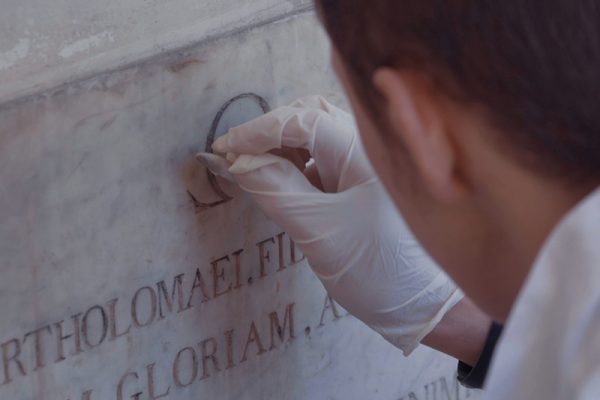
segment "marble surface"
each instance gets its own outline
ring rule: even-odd
[[[116,69],[170,51],[196,45],[197,43],[233,33],[251,26],[266,24],[282,18],[312,9],[312,0],[85,0],[3,0],[1,4],[0,21],[0,102],[50,89],[107,71]]]
[[[66,87],[64,91],[0,107],[0,398],[25,400],[186,399],[345,399],[434,400],[478,399],[480,394],[458,387],[454,378],[456,361],[421,347],[409,359],[331,301],[285,233],[266,218],[245,195],[224,182],[214,181],[194,159],[194,153],[205,148],[211,131],[218,136],[231,125],[260,114],[265,107],[255,96],[244,97],[224,109],[226,103],[240,94],[253,93],[272,106],[285,104],[302,95],[320,93],[339,105],[346,104],[329,65],[329,48],[313,15],[305,14],[210,42],[196,48]]]

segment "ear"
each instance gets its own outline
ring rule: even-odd
[[[440,201],[449,202],[454,201],[464,193],[465,186],[457,173],[457,156],[443,110],[424,79],[415,74],[387,67],[378,69],[373,76],[373,82],[378,91],[385,99],[386,107],[385,114],[388,119],[391,130],[390,134],[394,136],[393,140],[399,140],[407,150],[431,194]]]

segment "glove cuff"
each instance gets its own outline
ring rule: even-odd
[[[449,311],[461,301],[464,299],[464,293],[460,289],[456,288],[455,290],[434,316],[423,328],[410,344],[401,348],[403,355],[407,357],[411,355],[413,351],[417,348],[423,339],[430,333],[431,333]]]

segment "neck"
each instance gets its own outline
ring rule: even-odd
[[[485,214],[489,216],[490,238],[488,257],[492,264],[489,269],[488,286],[491,298],[486,299],[491,315],[501,321],[506,320],[546,240],[564,216],[578,203],[595,188],[596,184],[586,185],[576,188],[557,183],[557,181],[542,177],[528,170],[524,170],[514,165],[504,170],[500,181],[493,179],[494,185],[489,185],[482,195],[481,203],[485,209]]]

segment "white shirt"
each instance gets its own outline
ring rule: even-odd
[[[512,310],[495,353],[486,388],[485,400],[512,400],[521,399],[600,400],[600,190],[597,190],[566,216],[546,242]]]

